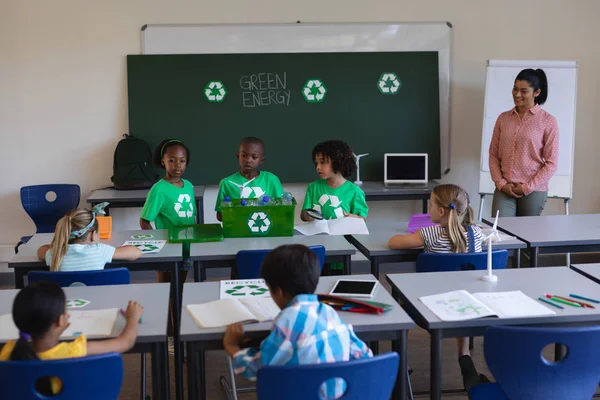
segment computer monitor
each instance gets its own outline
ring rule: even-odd
[[[386,185],[391,184],[426,184],[428,181],[428,155],[425,153],[384,153],[384,182]]]

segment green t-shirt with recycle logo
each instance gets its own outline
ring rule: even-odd
[[[357,215],[366,218],[368,214],[368,206],[366,202],[365,195],[361,188],[349,181],[336,188],[330,188],[325,179],[321,179],[310,184],[307,189],[302,210],[311,209],[319,210],[325,219],[344,218],[344,212]]]
[[[221,204],[225,196],[229,196],[230,199],[251,198],[258,198],[263,195],[267,195],[273,198],[279,198],[283,195],[284,191],[279,178],[275,175],[266,171],[260,171],[259,175],[253,179],[249,180],[244,177],[239,171],[234,174],[221,180],[215,206],[215,212],[221,212]]]
[[[153,185],[148,194],[143,208],[140,217],[155,224],[156,229],[167,229],[171,227],[194,224],[197,211],[195,203],[194,188],[190,181],[182,179],[184,184],[182,188],[176,186],[162,179]]]

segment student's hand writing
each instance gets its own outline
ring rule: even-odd
[[[243,326],[241,323],[231,324],[232,325],[227,326],[225,334],[223,338],[223,344],[225,349],[231,357],[240,350],[240,346],[244,343],[244,335]]]
[[[143,313],[144,309],[142,305],[136,301],[129,301],[128,306],[125,313],[126,318],[128,321],[132,321],[136,323],[139,321]]]
[[[524,194],[523,187],[521,183],[517,183],[515,182],[514,181],[512,190],[518,197],[522,197]]]

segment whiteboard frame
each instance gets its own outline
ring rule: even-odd
[[[488,69],[493,66],[503,67],[532,68],[574,68],[576,84],[574,94],[574,106],[575,114],[573,120],[573,133],[571,139],[571,145],[572,153],[570,169],[570,174],[567,176],[554,175],[551,179],[549,183],[548,197],[568,200],[572,198],[573,188],[574,160],[576,128],[577,98],[579,63],[576,61],[533,60],[487,60],[486,67],[486,85]],[[490,172],[483,169],[484,159],[484,151],[489,151],[489,149],[484,149],[484,133],[482,124],[482,145],[480,157],[479,180],[479,195],[492,195],[496,188],[491,176]],[[486,106],[484,105],[483,119],[485,124]],[[561,191],[568,186],[568,194]]]
[[[332,23],[244,24],[148,24],[141,27],[142,54],[147,55],[170,54],[235,54],[258,53],[285,53],[354,52],[415,51],[437,51],[439,68],[440,136],[440,164],[442,176],[450,172],[451,163],[451,73],[453,28],[450,22],[394,22],[372,23]]]

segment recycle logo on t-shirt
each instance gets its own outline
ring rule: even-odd
[[[344,218],[344,212],[341,206],[342,201],[340,201],[338,197],[334,195],[323,194],[319,199],[318,204],[314,203],[312,208],[322,213],[322,208],[328,204],[330,207],[334,208],[335,218]]]
[[[193,216],[194,207],[188,194],[180,194],[177,201],[174,205],[174,209],[180,218],[189,218]]]
[[[244,184],[238,184],[230,180],[229,182],[240,189],[240,198],[244,199],[253,198],[257,198],[261,197],[265,193],[262,188],[257,186],[255,187],[251,186],[247,186],[252,180],[249,181]]]
[[[248,227],[252,233],[256,233],[265,234],[270,230],[272,224],[267,214],[261,211],[262,212],[255,212],[248,217],[247,223]]]

